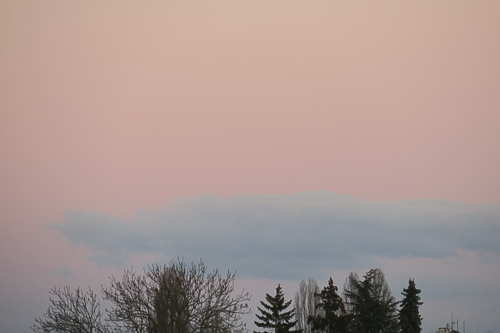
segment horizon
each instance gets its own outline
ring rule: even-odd
[[[308,3],[293,1],[196,2],[66,1],[33,2],[8,0],[0,2],[0,222],[0,331],[23,333],[47,310],[51,286],[98,286],[128,267],[183,257],[188,261],[204,259],[209,269],[237,270],[237,285],[250,289],[256,302],[281,282],[287,299],[292,299],[301,281],[313,276],[321,287],[331,275],[339,289],[351,270],[361,274],[380,266],[396,299],[411,277],[422,291],[423,333],[430,333],[449,322],[451,313],[465,319],[469,333],[500,332],[500,293],[495,285],[500,278],[500,130],[500,20],[500,2],[451,1],[408,3],[389,1],[374,3],[327,1]]]

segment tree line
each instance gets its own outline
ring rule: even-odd
[[[101,288],[101,298],[92,289],[84,290],[78,287],[73,292],[68,285],[62,288],[54,287],[50,290],[50,304],[44,316],[35,318],[35,324],[31,328],[34,332],[41,333],[59,332],[84,333],[242,333],[249,332],[241,317],[250,313],[249,302],[252,296],[244,290],[236,294],[234,289],[235,273],[228,272],[224,277],[217,269],[209,273],[204,262],[187,264],[179,259],[162,266],[156,264],[147,267],[142,274],[129,270],[125,271],[121,279],[111,276],[109,286]],[[398,303],[392,295],[381,269],[372,269],[360,280],[356,273],[351,273],[345,282],[343,297],[339,293],[331,277],[322,291],[313,279],[301,282],[292,307],[292,300],[286,301],[281,285],[277,286],[274,296],[266,293],[264,301],[260,301],[255,323],[265,333],[420,333],[421,319],[418,308],[422,303],[419,296],[420,290],[416,288],[414,281],[410,279],[408,287],[403,290],[403,300]],[[101,307],[101,299],[111,304],[103,311]]]
[[[351,272],[344,283],[342,297],[338,292],[338,287],[334,285],[332,277],[328,281],[328,285],[320,291],[318,284],[312,279],[300,283],[299,291],[295,294],[295,329],[304,333],[341,333],[345,332],[354,333],[421,333],[422,318],[419,313],[419,307],[424,303],[420,301],[420,289],[416,289],[415,280],[409,279],[408,287],[403,289],[403,299],[398,302],[392,295],[382,270],[378,268],[369,270],[361,280],[357,273]],[[286,331],[279,331],[278,333],[286,333]]]

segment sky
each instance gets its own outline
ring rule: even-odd
[[[45,1],[1,0],[0,5],[0,331],[16,333],[30,332],[35,318],[42,316],[49,304],[49,289],[54,286],[91,286],[96,290],[130,266],[139,271],[150,262],[166,263],[179,257],[189,262],[203,259],[210,269],[237,271],[236,286],[252,292],[252,308],[281,282],[287,299],[292,299],[301,281],[312,277],[323,287],[330,276],[340,288],[351,270],[361,276],[371,268],[382,268],[394,296],[399,300],[411,277],[422,291],[423,333],[430,333],[450,322],[452,312],[469,333],[500,332],[500,163],[500,2],[491,1],[422,1],[416,2],[300,1]],[[252,325],[254,314],[244,319]]]

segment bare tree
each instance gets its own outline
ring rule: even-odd
[[[111,278],[111,286],[103,289],[104,299],[112,301],[112,308],[108,311],[109,319],[118,331],[142,333],[190,333],[195,332],[214,333],[244,330],[245,325],[241,320],[241,316],[250,312],[247,302],[251,296],[243,291],[239,294],[234,294],[234,287],[235,273],[228,272],[227,277],[222,277],[217,270],[207,274],[207,268],[203,262],[188,265],[179,259],[166,266],[154,265],[148,267],[143,275],[139,275],[127,270],[121,281]]]
[[[349,301],[348,297],[345,295],[348,294],[352,293],[355,291],[355,287],[354,287],[352,282],[354,281],[358,281],[359,277],[358,273],[354,272],[350,272],[348,276],[345,280],[345,282],[343,286],[343,299],[346,309],[347,313],[353,313],[354,309],[353,310],[353,305],[350,304]]]
[[[379,297],[385,302],[393,300],[394,298],[392,295],[391,291],[385,278],[385,275],[381,268],[377,268],[373,270],[374,272],[373,279],[373,283],[375,290],[375,294]]]
[[[228,272],[226,276],[221,276],[218,270],[208,273],[205,264],[201,261],[197,264],[192,263],[188,265],[179,259],[166,266],[154,265],[148,267],[143,274],[137,274],[131,270],[125,271],[121,280],[111,277],[109,288],[102,287],[103,299],[112,303],[107,312],[107,319],[103,322],[98,298],[91,289],[85,293],[78,287],[73,294],[68,286],[61,289],[54,287],[49,293],[56,297],[50,299],[51,304],[44,318],[36,318],[32,330],[38,333],[60,332],[83,333],[107,333],[111,331],[133,333],[231,333],[247,330],[241,319],[241,315],[250,313],[248,302],[251,296],[248,292],[234,293],[235,273]]]
[[[110,286],[107,288],[102,287],[102,292],[104,300],[109,300],[113,304],[109,311],[107,320],[113,324],[115,330],[123,332],[127,332],[144,333],[148,332],[148,325],[151,323],[154,316],[154,304],[151,298],[151,294],[149,291],[152,287],[150,281],[147,280],[145,276],[137,274],[131,270],[126,270],[120,282],[113,275],[110,279]]]
[[[309,278],[308,282],[301,280],[299,287],[299,291],[296,293],[294,301],[295,309],[295,314],[297,321],[297,328],[301,329],[303,333],[311,333],[311,326],[308,322],[308,318],[311,316],[316,316],[318,311],[323,311],[316,306],[320,301],[319,297],[315,296],[320,293],[320,289],[317,283],[313,278]]]
[[[61,333],[65,332],[98,333],[103,333],[108,332],[108,327],[102,323],[102,313],[100,308],[100,304],[95,293],[89,288],[88,292],[85,292],[78,287],[73,294],[68,286],[61,288],[54,287],[48,292],[55,297],[50,297],[51,304],[48,309],[43,318],[35,318],[35,324],[31,328],[34,332],[47,333],[52,332]]]
[[[238,294],[234,294],[234,287],[235,273],[228,272],[225,278],[216,270],[208,274],[205,264],[201,261],[197,264],[193,263],[187,265],[181,260],[171,262],[168,267],[156,265],[149,267],[146,276],[157,286],[153,291],[155,298],[155,322],[153,326],[158,333],[174,332],[179,333],[206,332],[231,332],[245,329],[245,325],[241,320],[241,315],[251,313],[247,303],[251,298],[250,294],[243,291]]]

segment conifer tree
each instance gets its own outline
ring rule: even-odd
[[[298,333],[302,331],[298,330],[291,329],[296,325],[297,321],[293,320],[294,316],[294,309],[286,311],[291,304],[292,300],[285,302],[284,295],[280,283],[276,289],[276,293],[274,297],[266,293],[265,300],[266,298],[267,303],[260,301],[263,308],[257,307],[261,314],[262,315],[256,314],[256,316],[260,321],[253,322],[259,327],[271,330],[265,331],[262,333]]]
[[[381,269],[371,269],[364,277],[363,281],[358,280],[356,274],[350,274],[348,278],[348,287],[344,286],[344,293],[349,310],[355,317],[353,328],[354,331],[364,333],[395,333],[399,330],[397,316],[397,302],[391,294],[386,282],[384,275]]]
[[[347,314],[342,298],[337,292],[338,291],[338,287],[334,285],[332,277],[331,276],[328,282],[328,286],[324,287],[321,293],[315,294],[320,300],[316,307],[318,308],[317,314],[308,318],[308,322],[311,323],[313,332],[319,331],[329,333],[338,333],[347,331],[350,322],[353,316]]]
[[[420,295],[421,290],[416,288],[415,281],[409,278],[409,283],[408,288],[403,289],[402,295],[405,296],[401,302],[401,307],[399,311],[399,318],[401,333],[421,333],[421,323],[422,319],[419,313],[419,306],[423,304],[423,302],[420,302]]]

